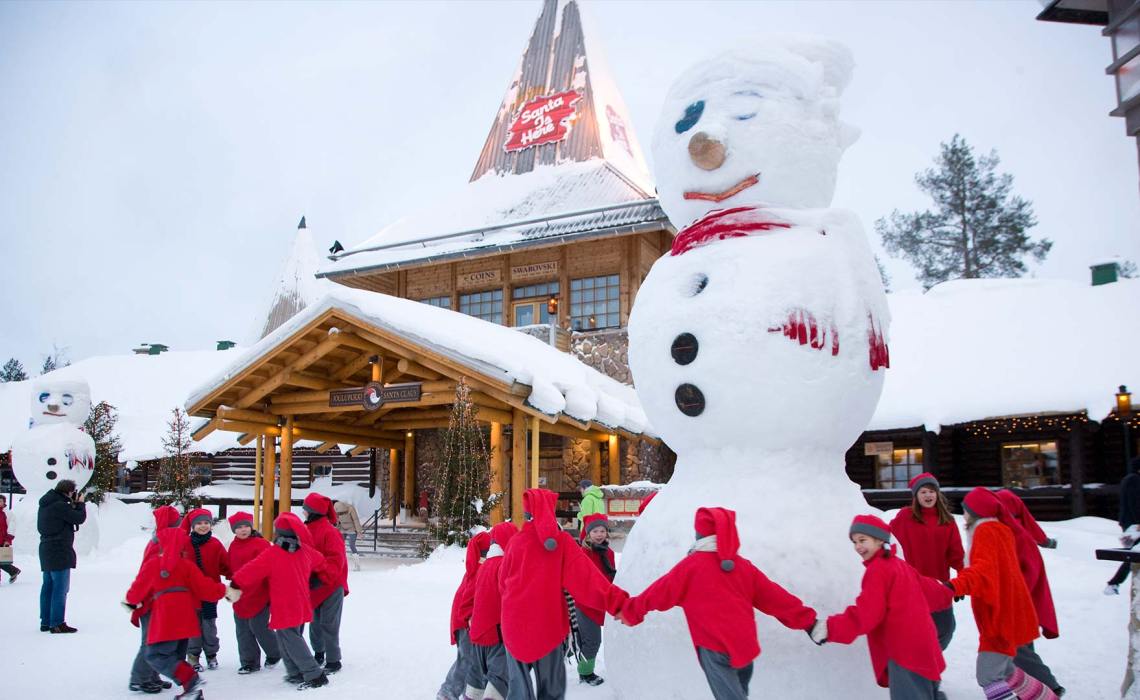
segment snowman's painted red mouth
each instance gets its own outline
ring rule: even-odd
[[[710,212],[678,233],[673,241],[670,255],[675,256],[680,255],[694,248],[714,241],[748,236],[769,231],[775,228],[790,228],[791,224],[766,215],[761,210],[754,207],[736,207]]]
[[[819,322],[811,312],[801,308],[790,310],[788,316],[782,325],[768,327],[768,333],[781,333],[790,340],[796,341],[801,345],[809,345],[812,349],[821,350],[830,347],[832,357],[839,354],[840,342],[838,330],[833,321]]]
[[[715,193],[710,193],[695,191],[685,191],[682,197],[686,200],[697,200],[710,201],[719,203],[759,183],[760,173],[745,178],[728,189]]]
[[[43,415],[46,415],[56,417],[66,417],[66,414],[61,413],[57,413],[49,411],[43,411]]]

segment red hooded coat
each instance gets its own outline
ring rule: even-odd
[[[470,639],[475,644],[483,646],[493,646],[501,642],[499,627],[501,620],[501,597],[498,586],[499,570],[509,543],[518,532],[517,528],[510,520],[494,526],[490,532],[491,546],[483,564],[479,565],[473,586],[474,590],[474,597],[469,626]]]
[[[639,595],[630,599],[622,610],[622,616],[629,624],[639,624],[649,610],[667,610],[678,605],[683,608],[694,646],[727,655],[733,668],[744,668],[760,654],[754,608],[775,617],[786,627],[805,630],[811,628],[817,617],[816,612],[780,586],[770,580],[748,560],[738,555],[739,541],[733,511],[721,508],[699,508],[696,514],[695,529],[703,537],[716,534],[716,551],[693,551]]]
[[[255,530],[250,536],[244,539],[233,538],[228,551],[230,568],[236,573],[247,563],[256,558],[259,554],[272,546]],[[269,602],[268,585],[264,580],[261,584],[242,591],[241,597],[233,606],[234,614],[241,619],[249,619],[261,612]],[[252,514],[240,512],[229,517],[231,528],[234,522],[252,521]]]
[[[956,522],[939,524],[937,508],[921,508],[922,520],[918,521],[910,507],[900,509],[890,524],[890,530],[901,547],[904,559],[922,575],[942,581],[949,580],[951,568],[958,572],[964,565],[964,550]]]
[[[198,547],[201,558],[201,569],[206,576],[215,581],[220,582],[223,576],[230,578],[232,574],[226,549],[218,539],[211,536],[209,540]],[[201,515],[207,515],[212,519],[212,515],[207,509],[195,509],[188,512],[182,521],[181,525],[188,535],[192,532],[192,526],[193,520]],[[196,561],[192,542],[189,557],[192,561]]]
[[[946,665],[940,649],[936,630],[930,614],[932,608],[925,593],[919,573],[908,563],[889,553],[886,546],[869,560],[863,562],[865,567],[860,594],[854,604],[841,613],[827,619],[828,641],[850,644],[861,635],[867,635],[872,664],[878,685],[888,688],[888,661],[892,660],[904,668],[929,680],[938,681]],[[934,584],[943,589],[944,604],[935,609],[942,609],[952,604],[952,597],[943,585]]]
[[[155,532],[144,549],[143,559],[140,563],[140,569],[150,559],[157,555],[159,548],[157,534],[165,529],[178,526],[180,522],[180,515],[175,507],[164,505],[154,509],[152,514],[155,521]],[[150,612],[150,599],[148,598],[141,606],[133,611],[131,617],[131,623],[136,627],[140,625],[141,618]],[[190,551],[192,557],[192,547]]]
[[[460,584],[453,597],[450,616],[449,636],[451,645],[457,644],[457,632],[468,627],[474,604],[475,588],[475,579],[480,566],[480,560],[491,544],[491,538],[489,532],[480,532],[469,540],[466,551],[465,566],[465,572]]]
[[[616,614],[628,597],[626,593],[606,580],[588,558],[575,540],[558,526],[554,512],[557,494],[544,489],[529,489],[523,493],[524,511],[532,516],[512,542],[504,556],[499,573],[499,586],[502,597],[501,629],[504,643],[513,658],[524,663],[533,663],[556,649],[569,633],[569,620],[563,589],[584,604]]]
[[[1020,533],[1013,527],[1019,564],[1032,598],[1043,636],[1048,639],[1059,637],[1059,628],[1054,605],[1042,555],[1037,545],[1049,540],[1022,500],[1016,494],[1002,489],[995,494],[1017,525],[1021,526]]]
[[[198,616],[199,601],[216,602],[225,595],[225,586],[206,577],[191,560],[186,558],[189,547],[188,535],[180,529],[168,528],[158,532],[159,553],[144,563],[125,597],[127,602],[136,605],[150,601],[151,615],[147,638],[147,644],[193,638],[202,634]]]
[[[303,500],[307,510],[326,516],[306,523],[316,549],[325,558],[325,566],[317,572],[323,584],[310,591],[311,604],[314,609],[324,602],[338,587],[343,588],[345,597],[350,593],[347,585],[348,573],[347,557],[343,539],[336,525],[337,519],[333,501],[319,493],[311,493]]]
[[[278,630],[296,627],[312,621],[312,609],[309,592],[309,576],[324,564],[324,558],[313,547],[313,541],[308,530],[300,519],[292,513],[283,513],[276,518],[274,525],[275,530],[293,530],[301,544],[297,551],[289,552],[278,546],[271,546],[260,553],[257,557],[243,565],[233,578],[234,583],[240,590],[253,589],[267,581],[270,599],[270,629]]]

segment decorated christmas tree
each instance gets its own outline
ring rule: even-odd
[[[462,378],[458,384],[448,427],[443,435],[442,460],[433,480],[436,517],[431,527],[437,539],[446,544],[466,544],[475,529],[489,525],[489,513],[502,494],[490,494],[490,459],[483,431],[476,421],[477,407],[470,401],[470,389]]]
[[[161,461],[159,472],[154,492],[150,499],[153,506],[171,504],[179,505],[185,511],[201,504],[194,494],[194,486],[191,476],[191,433],[187,416],[181,409],[176,407],[172,411],[172,417],[168,425],[168,434],[162,439],[166,455]]]
[[[91,493],[86,499],[93,503],[102,503],[106,492],[113,489],[118,466],[117,456],[122,447],[119,438],[115,433],[115,428],[118,418],[115,408],[104,400],[93,406],[84,426],[85,430],[95,442],[95,469],[90,483]]]

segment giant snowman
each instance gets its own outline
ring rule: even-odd
[[[95,461],[95,447],[93,439],[82,429],[91,409],[90,389],[84,380],[53,380],[50,376],[33,383],[30,400],[31,412],[29,430],[12,441],[12,466],[16,478],[25,489],[29,497],[35,501],[62,480],[69,479],[75,482],[78,489],[83,489],[93,476]]]
[[[636,523],[625,546],[616,583],[636,595],[682,558],[694,541],[693,516],[699,506],[723,506],[737,511],[742,555],[825,616],[840,611],[856,597],[863,569],[846,536],[851,517],[870,511],[858,487],[845,476],[845,453],[866,427],[879,397],[886,367],[888,312],[878,271],[861,224],[852,212],[830,209],[839,158],[858,132],[838,120],[839,98],[854,68],[850,52],[841,44],[814,37],[773,37],[694,65],[670,89],[652,143],[660,202],[678,231],[671,251],[657,261],[640,289],[629,323],[630,362],[638,394],[655,429],[678,456],[674,476]],[[770,617],[758,615],[761,654],[751,683],[755,697],[804,698],[879,697],[865,643],[815,647],[803,632],[788,630]],[[649,617],[640,628],[606,625],[606,670],[622,698],[710,698],[680,610]]]

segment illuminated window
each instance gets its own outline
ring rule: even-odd
[[[571,327],[576,330],[587,330],[616,327],[620,325],[619,304],[619,275],[608,275],[597,277],[571,280],[570,293],[570,307]]]
[[[462,294],[459,298],[459,312],[474,316],[493,323],[503,324],[503,293],[502,288],[470,294]]]
[[[451,299],[449,295],[445,295],[418,300],[422,303],[440,308],[451,309]]]
[[[552,319],[548,307],[548,299],[559,294],[559,282],[551,282],[517,287],[512,290],[512,308],[513,326],[517,327],[538,324],[545,324],[550,323]]]
[[[1004,443],[1001,449],[1003,484],[1008,487],[1019,487],[1026,488],[1059,483],[1059,463],[1057,445],[1056,441],[1041,441],[1039,442]]]
[[[879,488],[886,489],[906,489],[911,479],[924,471],[923,462],[923,448],[896,448],[888,455],[882,454],[876,455],[876,476]]]

